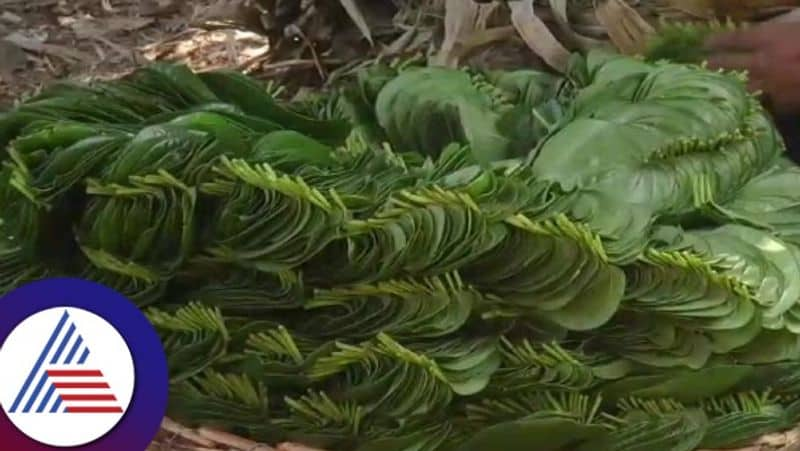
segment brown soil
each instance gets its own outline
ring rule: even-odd
[[[438,48],[446,33],[465,32],[479,42],[502,44],[501,48],[482,48],[470,55],[470,63],[495,67],[535,65],[540,61],[515,34],[506,17],[492,30],[445,30],[443,26],[445,0],[409,1],[406,9],[398,9],[393,1],[361,2],[362,14],[370,30],[369,40],[336,1],[300,0],[274,0],[278,3],[303,5],[292,11],[264,11],[254,6],[254,0],[0,0],[0,112],[54,80],[68,79],[84,81],[95,78],[114,78],[152,61],[180,61],[197,70],[222,67],[231,67],[261,78],[275,78],[291,88],[322,85],[372,59],[414,56],[430,57],[441,51],[438,57],[452,64],[463,47],[459,42],[446,51]]]
[[[188,2],[175,0],[0,0],[0,109],[58,79],[86,80],[94,78],[112,78],[126,73],[141,65],[157,60],[182,61],[197,69],[226,66],[248,69],[266,60],[269,52],[267,36],[247,30],[246,24],[239,24],[238,19],[249,17],[242,3],[223,0],[195,0]],[[227,22],[214,27],[207,26],[210,20]]]

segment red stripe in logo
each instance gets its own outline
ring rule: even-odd
[[[124,411],[119,407],[98,407],[100,406],[92,407],[75,407],[71,406],[66,409],[66,413],[121,413]]]
[[[116,397],[112,394],[65,394],[61,395],[62,401],[116,401]]]
[[[102,377],[103,375],[101,371],[97,370],[47,370],[48,376],[53,377]]]
[[[108,384],[104,382],[55,382],[53,385],[58,389],[107,389],[111,387]]]

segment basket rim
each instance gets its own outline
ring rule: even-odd
[[[190,428],[166,416],[162,422],[161,430],[147,451],[215,451],[219,450],[236,451],[327,451],[295,443],[283,443],[272,445],[258,442],[211,427]],[[747,446],[741,448],[720,450],[716,449],[700,449],[696,451],[800,451],[800,423],[797,426],[786,431],[768,434],[760,437]]]

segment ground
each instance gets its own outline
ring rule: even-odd
[[[179,0],[76,0],[0,0],[0,107],[11,105],[14,101],[57,79],[85,79],[115,77],[154,60],[183,61],[197,69],[226,66],[246,69],[256,66],[268,57],[268,39],[239,25],[208,26],[209,21],[227,19],[235,20],[242,15],[239,2],[204,0],[186,2]]]
[[[182,61],[197,69],[231,67],[261,78],[279,77],[278,81],[307,86],[322,86],[366,60],[422,55],[447,64],[455,64],[469,53],[470,63],[493,67],[528,66],[539,64],[540,60],[510,26],[507,13],[500,14],[499,4],[478,7],[476,3],[442,0],[360,2],[360,11],[355,18],[337,2],[306,0],[272,0],[273,4],[303,5],[266,12],[254,6],[254,0],[0,0],[0,111],[54,80],[116,77],[151,61]],[[563,52],[557,42],[545,49]],[[552,15],[546,12],[544,20],[552,21]],[[502,42],[502,46],[487,46]]]

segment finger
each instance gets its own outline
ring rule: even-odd
[[[777,113],[789,113],[796,114],[800,109],[800,86],[796,80],[787,80],[783,81],[777,80],[771,77],[765,78],[752,78],[748,80],[748,90],[752,93],[759,94],[759,101],[770,111]]]
[[[746,70],[749,74],[758,73],[762,65],[761,62],[762,60],[757,53],[721,53],[710,56],[708,60],[708,66],[713,69],[738,70]]]
[[[769,108],[769,110],[779,114],[796,114],[800,105],[797,99],[782,99],[770,97],[771,101]]]
[[[708,50],[715,51],[730,51],[743,52],[752,51],[769,43],[774,37],[775,31],[767,27],[758,27],[752,29],[721,33],[713,35],[706,40],[705,46]]]
[[[768,85],[766,82],[761,79],[750,77],[747,82],[747,88],[750,93],[756,94],[760,94],[760,96],[766,98],[770,97],[768,92],[766,92]]]
[[[766,93],[766,98],[769,102],[769,108],[773,111],[779,113],[787,113],[796,114],[800,109],[800,93],[798,93],[798,87],[796,83],[789,85],[772,85],[764,83],[762,88]]]

